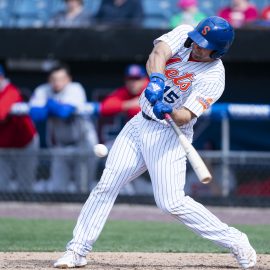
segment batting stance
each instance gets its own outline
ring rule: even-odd
[[[225,78],[223,65],[220,59],[228,50],[234,40],[234,30],[227,21],[219,17],[214,16],[202,20],[195,29],[187,25],[181,25],[154,41],[154,48],[147,62],[147,70],[150,76],[150,81],[146,89],[141,95],[140,104],[142,111],[128,122],[118,136],[109,154],[101,180],[92,192],[82,209],[73,233],[73,239],[68,243],[66,253],[54,263],[54,267],[67,267],[82,266],[87,264],[86,255],[91,250],[103,227],[121,187],[148,169],[151,179],[156,203],[158,207],[184,224],[199,235],[223,247],[228,248],[236,258],[241,267],[247,269],[256,265],[256,252],[251,246],[246,235],[238,230],[223,223],[203,206],[184,194],[186,163],[185,154],[174,133],[164,119],[165,113],[169,113],[185,135],[191,142],[193,134],[193,127],[198,117],[220,97],[224,89]]]

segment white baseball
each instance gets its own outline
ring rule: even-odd
[[[104,157],[107,156],[108,152],[108,148],[105,145],[101,144],[97,144],[93,147],[95,148],[93,149],[96,156],[100,157]]]

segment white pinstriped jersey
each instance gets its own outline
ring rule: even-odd
[[[154,45],[161,41],[165,42],[171,47],[173,57],[167,62],[164,74],[166,78],[165,83],[164,97],[163,101],[171,105],[173,108],[178,109],[182,107],[185,107],[194,113],[198,117],[215,102],[217,101],[224,91],[225,83],[225,73],[222,61],[219,59],[212,62],[199,62],[189,61],[189,59],[192,48],[187,48],[183,46],[187,38],[187,33],[193,30],[193,27],[188,25],[181,25],[170,32],[165,34],[154,41]],[[143,112],[144,112],[152,118],[162,123],[167,124],[165,120],[158,120],[153,113],[153,108],[142,93],[140,100],[140,105]],[[181,129],[190,140],[193,134],[193,126],[196,122],[196,117],[187,124],[182,126]]]

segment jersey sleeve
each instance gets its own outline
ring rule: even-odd
[[[214,103],[219,99],[222,94],[224,90],[224,84],[219,81],[210,82],[210,83],[205,80],[195,85],[192,92],[187,99],[183,106],[184,107],[188,109],[192,112],[198,117],[205,111]]]
[[[158,44],[157,43],[162,41],[169,45],[170,49],[171,47],[172,55],[173,55],[177,54],[183,46],[188,36],[186,34],[194,29],[192,26],[188,25],[180,25],[171,31],[154,40],[154,45]]]

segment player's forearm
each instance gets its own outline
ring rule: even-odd
[[[166,43],[162,42],[160,42],[155,46],[148,59],[146,66],[149,76],[153,73],[159,73],[163,74],[164,72],[167,60],[171,58],[171,52],[170,48]]]
[[[182,109],[174,109],[172,113],[171,112],[171,116],[175,122],[178,126],[182,126],[182,125],[186,124],[194,118],[195,116],[192,112],[185,108],[180,108]]]
[[[147,62],[146,66],[149,77],[152,73],[159,73],[163,74],[164,72],[166,62],[164,57],[161,53],[157,51],[153,51],[150,55]]]

